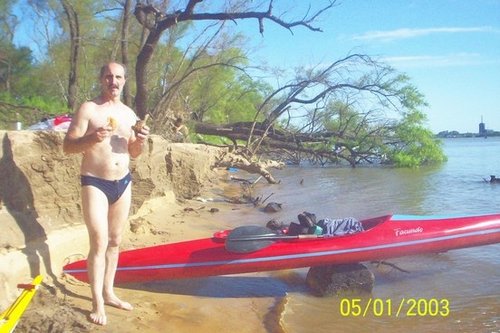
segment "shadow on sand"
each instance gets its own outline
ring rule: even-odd
[[[30,183],[25,174],[16,166],[13,156],[11,143],[6,133],[3,139],[3,155],[0,161],[0,201],[17,223],[24,236],[24,240],[25,247],[20,250],[26,255],[32,278],[41,273],[42,261],[46,272],[52,279],[54,284],[58,284],[57,278],[52,270],[50,251],[47,242],[47,235],[44,228],[37,220],[38,214],[34,206],[34,198]]]

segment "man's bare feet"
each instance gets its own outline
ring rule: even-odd
[[[129,303],[121,300],[115,295],[113,295],[105,298],[105,304],[116,308],[124,310],[129,311],[133,310],[133,306]]]
[[[89,320],[93,323],[99,325],[106,325],[107,323],[107,319],[104,308],[104,305],[94,305],[92,311],[89,316]]]

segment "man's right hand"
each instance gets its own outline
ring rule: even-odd
[[[97,142],[101,142],[112,135],[113,130],[111,126],[107,125],[103,127],[99,127],[94,133],[96,141]]]

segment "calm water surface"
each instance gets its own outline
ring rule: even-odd
[[[301,332],[500,332],[500,244],[452,251],[440,254],[408,257],[389,260],[410,273],[404,273],[388,266],[368,266],[375,273],[376,283],[372,294],[360,300],[361,305],[377,300],[379,307],[376,311],[372,306],[365,316],[342,313],[341,304],[347,304],[340,298],[320,298],[312,296],[304,287],[306,269],[270,274],[276,278],[277,288],[286,288],[286,296],[281,299],[280,323],[283,331],[288,333]],[[366,168],[304,168],[290,167],[274,173],[275,177],[281,180],[281,184],[272,187],[261,185],[258,190],[265,197],[272,194],[269,200],[283,203],[284,210],[272,217],[288,222],[296,220],[297,214],[304,210],[314,212],[319,218],[353,216],[358,218],[371,217],[390,213],[401,214],[443,215],[456,214],[478,214],[500,212],[500,184],[488,184],[490,174],[500,176],[500,138],[445,139],[444,149],[448,157],[448,162],[438,167],[414,169]],[[411,315],[410,307],[414,299],[423,299],[421,306],[439,303],[439,310],[449,303],[449,312],[431,313],[423,308],[420,314]],[[264,224],[270,217],[262,213],[242,212],[237,224]],[[403,302],[402,312],[396,317],[397,308]]]

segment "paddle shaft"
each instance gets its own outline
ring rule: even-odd
[[[277,234],[265,227],[257,226],[243,226],[235,229],[228,235],[225,243],[225,247],[229,252],[240,253],[247,253],[259,250],[281,240],[297,240],[304,239],[302,240],[310,239],[308,240],[323,238],[329,236],[312,234],[288,235]]]
[[[282,235],[277,234],[273,235],[263,235],[249,236],[237,237],[233,237],[229,240],[234,241],[248,241],[269,240],[280,240],[303,239],[310,239],[323,238],[326,236],[324,235],[307,234],[293,235]]]

